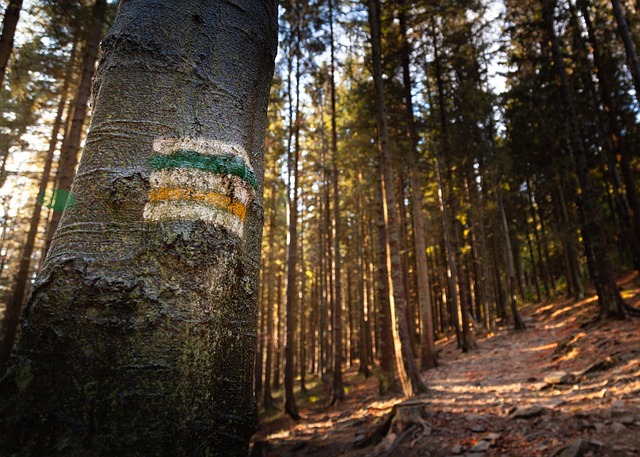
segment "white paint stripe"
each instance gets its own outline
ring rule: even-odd
[[[230,143],[218,140],[199,137],[193,138],[175,138],[162,137],[154,139],[153,150],[161,154],[167,155],[177,150],[183,149],[188,150],[192,150],[204,155],[222,155],[229,154],[241,157],[247,167],[253,170],[247,151],[243,147],[238,144]]]
[[[253,187],[237,176],[229,175],[216,175],[203,170],[191,169],[168,169],[150,173],[150,179],[151,189],[168,188],[177,188],[192,189],[198,191],[209,193],[218,193],[229,197],[247,206],[255,196],[255,191]]]
[[[200,220],[204,222],[223,227],[241,237],[243,236],[244,224],[240,219],[224,211],[202,203],[182,201],[161,201],[163,202],[147,203],[144,210],[144,219],[152,221],[187,220]]]

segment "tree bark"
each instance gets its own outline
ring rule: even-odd
[[[22,8],[23,0],[10,0],[5,10],[2,25],[2,32],[0,36],[0,88],[3,87],[6,70],[9,59],[13,50],[14,40],[15,33],[20,14]]]
[[[23,329],[7,375],[0,382],[0,454],[86,456],[245,456],[256,423],[252,384],[256,339],[258,277],[262,224],[262,158],[267,104],[277,44],[276,1],[183,2],[178,10],[172,0],[121,1],[113,29],[103,43],[103,58],[96,78],[94,114],[84,153],[73,187],[76,204],[66,209],[25,314]]]
[[[410,341],[409,329],[406,314],[405,293],[401,268],[399,230],[396,213],[397,203],[394,187],[394,176],[389,141],[387,121],[387,111],[385,103],[381,59],[380,14],[380,0],[368,0],[369,21],[371,29],[371,41],[373,61],[373,74],[376,90],[376,102],[379,143],[379,159],[381,167],[383,182],[383,204],[386,210],[386,221],[388,249],[387,256],[387,264],[391,279],[390,285],[391,291],[390,298],[392,302],[391,309],[396,313],[393,326],[395,343],[396,363],[405,397],[410,398],[427,391],[419,375]]]

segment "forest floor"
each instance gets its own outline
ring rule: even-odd
[[[595,297],[580,301],[558,300],[552,303],[528,305],[523,311],[528,328],[524,333],[501,328],[491,335],[478,339],[478,348],[466,354],[460,352],[453,341],[438,342],[440,366],[423,374],[430,392],[419,399],[424,403],[428,428],[406,440],[389,455],[430,457],[548,456],[574,457],[583,456],[640,456],[640,320],[594,322],[597,312]],[[315,379],[308,380],[309,393],[299,396],[299,406],[302,419],[295,422],[280,412],[261,419],[261,427],[254,439],[253,456],[350,457],[385,455],[373,445],[358,450],[355,445],[394,405],[403,402],[401,395],[378,396],[376,376],[366,379],[353,368],[346,372],[347,400],[334,407],[327,406],[329,387]],[[637,276],[631,275],[620,280],[624,296],[631,305],[640,306],[640,290]]]

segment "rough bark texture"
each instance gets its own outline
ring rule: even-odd
[[[376,101],[380,155],[379,156],[383,180],[383,203],[386,209],[386,222],[388,247],[387,258],[387,266],[391,279],[390,284],[392,292],[390,296],[392,302],[391,309],[395,316],[392,320],[393,324],[396,356],[396,364],[405,397],[412,397],[425,392],[426,388],[419,375],[410,341],[409,329],[407,320],[405,294],[400,255],[399,229],[396,213],[397,201],[394,189],[394,176],[389,145],[389,139],[387,123],[387,112],[385,104],[381,61],[380,6],[379,0],[369,0],[369,21],[371,28],[371,41],[373,61],[373,73],[376,89]]]
[[[13,50],[14,38],[23,2],[22,0],[10,0],[5,10],[2,25],[2,32],[0,38],[0,89],[3,85],[8,61]]]
[[[21,338],[12,356],[12,365],[0,384],[0,454],[28,456],[245,456],[255,424],[252,378],[256,342],[257,284],[263,213],[261,193],[263,144],[268,92],[276,49],[276,1],[184,1],[177,7],[173,0],[121,1],[115,25],[103,44],[103,57],[96,80],[94,117],[74,186],[75,205],[66,210],[26,311]],[[247,204],[245,224],[229,225],[231,208],[193,207],[204,202],[167,201],[163,212],[151,205],[154,148],[171,143],[210,145],[201,156],[214,155],[216,147],[237,155],[246,151],[247,167],[253,168],[257,190]],[[231,194],[240,188],[235,176],[221,175]],[[172,203],[188,210],[183,217],[171,217]],[[198,186],[195,179],[184,184]]]

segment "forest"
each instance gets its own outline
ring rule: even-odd
[[[0,456],[500,456],[635,456],[640,449],[640,1],[611,0],[3,0],[0,47]]]

